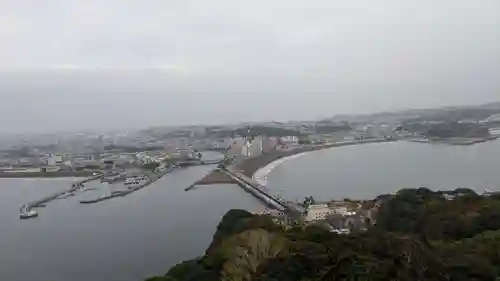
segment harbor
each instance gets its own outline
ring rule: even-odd
[[[131,167],[125,168],[116,167],[112,164],[110,168],[99,173],[95,173],[91,176],[71,183],[71,188],[59,191],[34,201],[23,204],[20,209],[20,218],[25,219],[39,217],[36,208],[44,207],[47,204],[55,200],[64,199],[78,195],[78,202],[81,204],[91,204],[108,200],[114,198],[123,197],[146,187],[150,185],[174,170],[189,167],[220,164],[225,159],[201,159],[201,154],[193,152],[183,159],[170,163],[166,161],[154,161],[142,154],[138,154],[138,164]],[[84,186],[91,181],[99,181],[100,183],[95,186],[89,187]],[[85,196],[81,197],[81,194],[90,195],[90,199]],[[92,190],[96,191],[90,192]]]
[[[62,198],[65,196],[69,196],[78,190],[84,187],[84,184],[94,180],[96,180],[103,176],[100,173],[91,177],[80,180],[72,184],[70,189],[54,193],[48,196],[42,198],[35,201],[30,202],[23,205],[20,210],[20,218],[22,219],[33,218],[38,216],[38,212],[34,208],[44,207],[47,204],[54,200]]]
[[[95,180],[101,179],[101,183],[109,185],[109,183],[102,182],[103,176],[102,174],[98,174],[91,177],[72,183],[71,188],[67,190],[60,191],[44,197],[40,199],[22,205],[20,209],[20,218],[25,219],[38,217],[38,212],[34,209],[42,207],[55,200],[61,199],[65,199],[69,197],[74,196],[76,192],[80,191],[84,192],[90,190],[97,189],[95,188],[85,188],[85,184]],[[112,191],[110,194],[105,194],[95,198],[86,200],[80,200],[80,204],[91,204],[111,199],[117,197],[122,197],[144,188],[145,187],[151,184],[172,171],[179,166],[172,166],[170,167],[158,172],[154,172],[142,171],[142,175],[138,176],[122,177],[125,186],[127,179],[138,177],[142,177],[142,182],[129,186],[124,189]]]
[[[125,196],[142,189],[148,186],[174,170],[177,166],[173,166],[160,173],[150,173],[146,175],[147,179],[144,183],[139,184],[139,185],[134,187],[130,187],[124,190],[115,191],[108,195],[101,196],[94,199],[84,200],[78,201],[82,204],[89,204],[96,203],[114,198],[121,197]]]

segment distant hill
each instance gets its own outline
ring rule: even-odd
[[[260,126],[247,126],[234,129],[225,129],[213,131],[213,130],[207,132],[207,136],[208,135],[212,137],[217,137],[221,138],[239,136],[245,137],[261,135],[278,137],[289,136],[298,136],[302,135],[301,131],[288,129],[272,127]]]
[[[375,120],[383,121],[417,119],[424,121],[433,121],[437,120],[444,121],[457,121],[463,119],[484,119],[494,114],[500,113],[500,102],[493,102],[479,105],[461,106],[449,106],[437,108],[400,110],[391,112],[382,112],[370,114],[352,115],[338,115],[328,119],[329,120],[337,121],[360,122],[367,122]]]

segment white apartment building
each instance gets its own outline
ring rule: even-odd
[[[59,165],[63,163],[63,158],[61,154],[50,154],[47,158],[47,165],[50,166]]]
[[[242,148],[241,153],[244,157],[254,157],[259,155],[262,154],[263,148],[263,139],[261,136],[257,136],[252,139],[248,139],[245,143]]]
[[[325,204],[317,204],[313,205],[309,205],[309,206],[307,210],[307,214],[305,220],[310,222],[311,221],[322,220],[326,219],[327,216],[334,214],[334,211]]]

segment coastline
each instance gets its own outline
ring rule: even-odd
[[[311,146],[306,146],[284,151],[275,150],[271,152],[263,154],[257,157],[246,159],[239,163],[235,164],[234,169],[241,170],[244,175],[254,179],[260,183],[258,184],[266,185],[267,181],[263,180],[268,173],[264,173],[270,171],[286,161],[302,156],[309,152],[325,149],[344,146],[373,143],[392,142],[398,140],[390,140],[383,138],[385,139],[373,139],[332,143],[328,144]],[[261,172],[257,175],[258,170],[264,170]]]
[[[436,144],[441,144],[454,145],[461,146],[459,145],[465,146],[472,145],[484,142],[496,140],[500,138],[500,136],[489,136],[491,137],[473,138],[462,138],[458,137],[452,138],[438,138],[430,139],[420,138],[416,138],[408,139],[408,141],[417,143]]]
[[[0,173],[0,178],[77,178],[93,176],[95,172],[84,171],[78,172],[70,171],[66,172],[57,171],[59,172],[37,172],[29,173],[25,172],[21,173],[1,172]]]
[[[261,185],[266,186],[268,182],[267,177],[275,168],[288,161],[291,160],[298,158],[311,152],[312,151],[309,151],[305,152],[300,152],[300,153],[289,156],[284,157],[274,161],[260,168],[253,174],[252,178],[256,181]]]

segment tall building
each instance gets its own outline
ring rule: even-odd
[[[242,152],[241,154],[245,157],[254,157],[259,155],[262,154],[263,148],[263,137],[259,136],[258,136],[251,138],[247,139],[245,143],[242,148]]]

